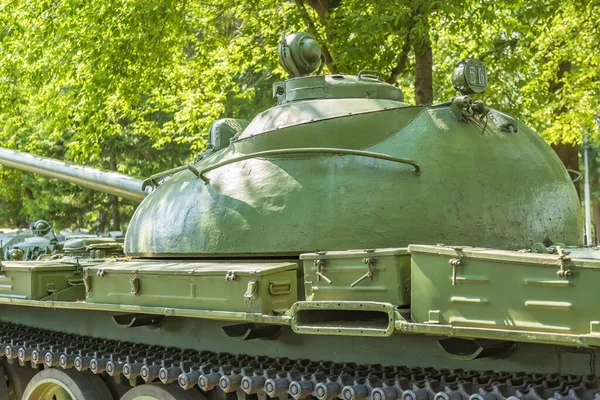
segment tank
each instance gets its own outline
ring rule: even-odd
[[[599,399],[600,395],[599,365],[600,318],[596,285],[600,282],[600,252],[583,246],[580,203],[573,182],[578,172],[566,170],[551,148],[522,122],[472,98],[488,84],[484,64],[474,59],[461,60],[452,74],[452,84],[459,93],[447,102],[426,107],[407,104],[400,89],[383,82],[376,71],[361,71],[356,75],[321,75],[324,60],[317,42],[306,33],[296,33],[283,38],[279,46],[280,63],[292,77],[272,87],[276,105],[248,121],[229,118],[215,121],[210,130],[208,150],[193,162],[141,179],[1,148],[0,164],[64,180],[140,202],[123,240],[82,238],[66,245],[63,253],[47,259],[2,262],[0,270],[0,344],[5,380],[0,380],[0,398],[93,400],[202,399],[434,400]]]
[[[0,228],[0,260],[4,260],[8,258],[8,253],[12,248],[14,244],[19,242],[32,235],[31,231],[29,230],[18,228]]]
[[[41,256],[50,255],[52,252],[61,250],[65,239],[60,235],[56,236],[50,223],[44,220],[39,220],[31,223],[27,229],[0,229],[0,260],[33,260],[37,259]]]

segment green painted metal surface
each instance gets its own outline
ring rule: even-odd
[[[425,108],[403,104],[401,90],[378,80],[376,74],[367,72],[355,77],[345,75],[298,77],[274,86],[279,105],[260,113],[242,132],[232,133],[230,146],[216,134],[214,148],[195,164],[156,175],[174,174],[142,202],[129,225],[125,246],[126,254],[138,257],[195,257],[245,255],[299,254],[305,252],[406,246],[411,243],[436,244],[465,244],[505,249],[517,249],[548,240],[580,246],[582,239],[579,201],[567,172],[549,146],[527,127],[510,117],[492,110],[487,124],[464,116],[463,103],[453,102]],[[146,194],[136,179],[2,149],[0,163],[91,187],[141,201]],[[300,149],[333,148],[362,151],[411,160],[420,166],[422,173],[417,177],[405,166],[354,154],[301,154]],[[263,155],[265,151],[294,151],[299,154]],[[156,186],[159,178],[149,181]]]
[[[173,308],[256,313],[268,315],[285,313],[298,300],[297,287],[297,264],[288,262],[271,263],[231,262],[151,262],[143,261],[100,264],[84,268],[83,275],[88,279],[86,300],[91,303],[122,304],[149,306],[168,306]]]
[[[600,278],[600,259],[574,259],[548,254],[521,253],[484,249],[413,245],[410,249],[412,260],[411,278],[412,282],[411,303],[412,321],[417,322],[457,326],[557,333],[572,335],[588,335],[600,337],[600,316],[593,307],[597,283]]]
[[[304,254],[300,255],[304,268],[304,289],[306,293],[306,299],[314,302],[347,300],[359,302],[363,301],[380,302],[402,306],[410,304],[410,256],[406,248],[399,249],[374,249],[362,251],[353,251],[323,252]]]
[[[118,244],[80,240],[67,246],[62,266],[53,261],[3,263],[0,279],[0,320],[92,336],[235,353],[380,364],[576,374],[595,373],[600,342],[600,319],[595,310],[600,253],[590,249],[564,249],[542,245],[549,242],[580,246],[583,238],[579,202],[571,177],[551,148],[537,135],[519,121],[467,96],[484,89],[486,76],[482,64],[472,60],[464,65],[478,67],[477,81],[462,83],[466,75],[454,77],[463,94],[450,102],[428,107],[415,107],[403,102],[402,91],[381,81],[376,72],[364,71],[355,76],[345,75],[298,77],[273,85],[277,105],[257,115],[252,121],[221,120],[210,131],[211,146],[196,162],[157,173],[144,181],[64,164],[59,171],[50,171],[56,161],[0,150],[0,163],[93,187],[114,194],[142,201],[128,227],[124,245],[126,257],[114,258]],[[319,64],[313,41],[305,34],[281,41],[288,71],[313,71]],[[125,314],[142,319],[165,317],[151,327],[122,329],[109,319]],[[249,327],[280,333],[276,340],[244,341],[248,336],[233,334]],[[511,350],[506,354],[487,352],[490,341]],[[479,246],[489,249],[444,247],[435,244]],[[301,47],[303,57],[285,53]],[[531,248],[535,253],[515,252]]]
[[[207,349],[217,352],[319,360],[325,359],[335,362],[379,363],[384,365],[429,366],[436,368],[467,368],[473,370],[525,371],[541,373],[588,374],[600,369],[600,359],[597,349],[585,354],[578,349],[531,343],[521,343],[515,353],[506,358],[484,358],[466,362],[449,357],[439,347],[436,342],[443,336],[435,335],[394,335],[387,337],[338,336],[330,335],[298,335],[290,328],[285,328],[277,340],[259,340],[243,341],[227,340],[220,329],[232,323],[214,320],[173,317],[167,317],[159,330],[155,327],[141,327],[126,329],[116,326],[112,320],[113,312],[29,307],[25,309],[8,305],[0,305],[0,321],[12,321],[36,327],[123,341],[141,342],[165,346],[176,346],[180,348]]]
[[[3,262],[0,265],[0,298],[13,299],[23,299],[38,300],[54,293],[59,292],[73,285],[68,282],[77,282],[81,283],[81,277],[76,275],[77,271],[76,266],[57,262]],[[79,299],[84,300],[82,295]]]
[[[132,256],[155,257],[242,254],[296,254],[324,249],[380,248],[420,243],[465,244],[505,249],[518,249],[548,239],[578,246],[582,239],[579,201],[568,173],[550,147],[538,136],[521,123],[517,133],[506,133],[490,123],[485,130],[479,124],[458,122],[449,106],[409,107],[399,104],[396,108],[309,122],[291,120],[290,125],[262,133],[251,123],[254,134],[241,137],[228,148],[206,157],[193,167],[199,170],[241,155],[240,151],[254,152],[276,148],[319,147],[312,144],[312,135],[332,127],[317,143],[331,145],[343,142],[364,150],[413,160],[421,166],[421,174],[416,176],[405,166],[358,156],[303,155],[255,158],[231,164],[208,173],[208,185],[188,171],[178,173],[157,188],[137,209],[127,232],[125,251]],[[309,102],[311,113],[336,107],[338,100],[322,99]],[[270,109],[271,120],[264,115],[257,117],[269,124],[288,104]],[[336,129],[344,119],[354,119],[351,129]],[[310,130],[313,124],[322,124],[315,133]],[[378,130],[390,124],[403,124],[399,126]],[[373,114],[383,123],[374,125]]]

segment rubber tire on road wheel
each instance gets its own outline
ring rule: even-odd
[[[0,399],[12,400],[9,394],[8,385],[8,379],[4,377],[6,376],[2,367],[1,365],[0,368],[0,373],[2,378],[0,381]]]
[[[20,400],[28,383],[38,371],[30,367],[23,367],[16,363],[8,363],[6,359],[3,359],[0,364],[8,381],[8,388],[9,394],[13,395]],[[10,400],[13,397],[9,397]]]
[[[59,385],[67,389],[75,400],[103,400],[112,399],[112,395],[100,377],[89,372],[82,373],[73,369],[65,370],[50,368],[37,373],[31,380],[25,389],[23,400],[28,400],[37,399],[37,397],[31,397],[34,392],[47,382],[53,383]]]
[[[145,399],[154,397],[157,400],[206,400],[206,397],[196,389],[192,389],[188,391],[174,385],[152,384],[143,384],[132,389],[122,396],[120,400],[135,400],[139,398],[143,398]]]

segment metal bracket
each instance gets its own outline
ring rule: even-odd
[[[131,294],[135,296],[136,296],[139,294],[139,290],[140,282],[139,278],[134,276],[130,280]]]
[[[325,263],[324,260],[322,260],[318,259],[314,261],[314,265],[318,268],[316,273],[318,282],[322,279],[328,283],[328,284],[332,284],[332,281],[323,274],[324,267]]]
[[[452,285],[454,286],[456,285],[457,275],[457,268],[462,265],[462,259],[460,258],[453,258],[449,260],[449,264],[451,265],[452,269]]]
[[[565,263],[571,261],[571,258],[564,254],[563,250],[560,246],[556,245],[556,251],[559,257],[558,262],[559,260],[559,270],[557,271],[557,275],[562,278],[566,278],[571,277],[573,273],[569,268],[565,268]]]
[[[118,326],[122,328],[130,328],[144,326],[156,326],[160,324],[166,316],[161,315],[157,315],[139,314],[131,313],[129,314],[118,314],[112,316],[113,322]]]
[[[221,327],[221,329],[228,338],[238,341],[243,341],[255,339],[263,339],[272,340],[279,336],[282,330],[282,326],[250,323],[243,323],[245,324],[226,325]]]
[[[504,132],[509,133],[516,133],[518,130],[518,125],[516,119],[508,115],[496,110],[490,110],[489,115],[490,120],[495,124],[498,129]]]
[[[373,268],[375,261],[373,258],[368,257],[363,259],[363,263],[367,265],[367,273],[362,276],[350,285],[351,287],[355,287],[356,286],[366,279],[369,278],[373,279],[373,274],[374,268]]]
[[[185,165],[168,170],[152,175],[146,179],[142,183],[142,191],[145,191],[146,187],[150,186],[152,189],[156,189],[160,185],[160,180],[164,177],[184,170],[188,170],[192,172],[196,177],[200,177],[199,171],[192,165],[187,164]]]
[[[469,360],[494,357],[495,358],[504,358],[511,354],[516,348],[516,343],[512,342],[497,340],[473,339],[452,338],[438,339],[438,345],[446,354],[455,359],[466,361]]]
[[[453,98],[451,102],[451,110],[452,112],[459,122],[467,123],[469,118],[473,118],[474,114],[472,109],[473,101],[471,97],[467,95],[464,95]]]

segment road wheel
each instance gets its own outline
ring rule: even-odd
[[[187,391],[179,387],[173,385],[151,384],[143,384],[132,389],[125,394],[120,400],[207,400],[198,390],[194,389]]]
[[[82,373],[75,370],[63,370],[52,368],[37,373],[31,380],[27,386],[22,399],[25,400],[103,400],[112,399],[112,396],[102,380],[97,376],[90,373]]]
[[[25,388],[29,382],[38,371],[32,368],[20,366],[16,363],[8,363],[6,359],[3,359],[0,363],[2,371],[3,383],[1,384],[7,388],[8,397],[4,397],[4,392],[0,389],[0,399],[20,400],[22,398]]]

